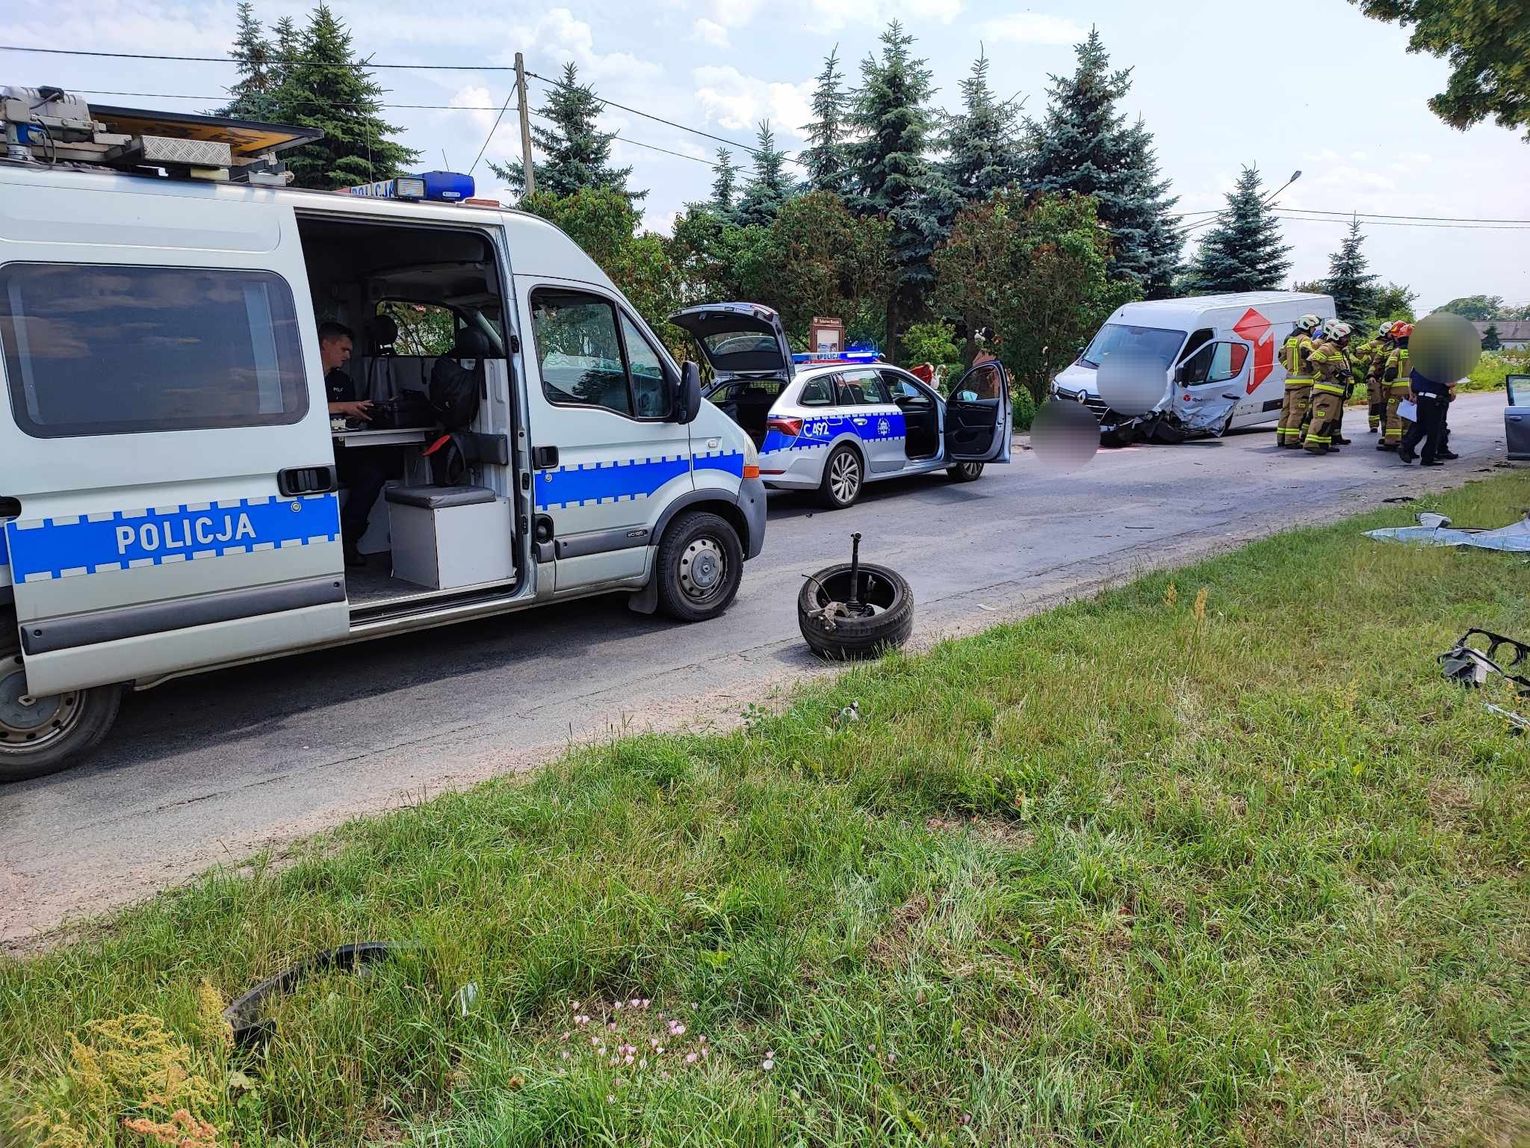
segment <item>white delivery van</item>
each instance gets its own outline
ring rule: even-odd
[[[697,365],[678,363],[597,265],[561,231],[538,217],[492,206],[417,201],[429,181],[410,177],[366,196],[279,188],[267,125],[86,107],[75,98],[0,90],[16,117],[53,120],[45,143],[9,124],[9,156],[0,159],[0,711],[0,782],[59,769],[106,734],[124,691],[209,668],[462,621],[588,595],[627,591],[635,609],[695,621],[717,617],[736,596],[743,561],[760,553],[766,522],[756,447],[732,420],[701,398]],[[396,471],[373,506],[359,561],[343,557],[336,462],[357,451],[386,451]],[[349,371],[358,395],[406,414],[367,425],[330,417],[317,328],[322,319],[355,332]],[[424,411],[435,378],[467,379],[470,411],[449,439]],[[112,148],[159,174],[101,170]],[[222,152],[192,149],[191,167],[178,147],[214,139]]]
[[[1252,292],[1246,293],[1133,302],[1116,309],[1077,360],[1055,378],[1054,395],[1087,404],[1099,420],[1102,444],[1113,446],[1139,441],[1177,442],[1191,436],[1220,435],[1231,429],[1277,422],[1283,399],[1285,372],[1278,352],[1299,318],[1309,312],[1327,320],[1336,314],[1330,296],[1295,292]],[[1163,376],[1163,390],[1150,409],[1126,412],[1113,409],[1096,384],[1099,365],[1112,355],[1123,355]]]

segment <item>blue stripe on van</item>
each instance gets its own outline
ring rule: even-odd
[[[687,455],[556,468],[538,472],[534,487],[535,505],[540,509],[651,496],[667,483],[690,472],[691,460]]]
[[[698,474],[698,486],[700,483],[700,472],[711,470],[723,472],[739,479],[743,478],[744,458],[742,453],[735,452],[710,456],[698,457],[695,462],[695,469]]]
[[[179,506],[173,509],[149,509],[67,518],[9,521],[5,526],[16,584],[300,545],[336,541],[339,537],[339,501],[335,493],[291,499],[276,497]]]

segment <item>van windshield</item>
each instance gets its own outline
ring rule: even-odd
[[[1139,360],[1156,363],[1164,372],[1169,368],[1185,339],[1186,332],[1121,324],[1107,324],[1102,327],[1078,361],[1079,365],[1093,369],[1098,367],[1105,357],[1125,351]]]

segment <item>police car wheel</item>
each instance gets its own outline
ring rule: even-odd
[[[820,497],[824,505],[832,509],[848,508],[859,498],[864,482],[864,467],[860,454],[851,446],[845,445],[835,449],[826,462],[820,489]]]
[[[829,660],[848,660],[875,657],[904,644],[912,633],[914,611],[911,587],[903,577],[887,567],[866,563],[860,565],[861,579],[856,595],[860,608],[851,608],[850,565],[845,562],[819,571],[804,579],[798,602],[799,631],[815,654]]]
[[[20,781],[47,775],[74,764],[103,738],[117,716],[122,691],[120,686],[93,687],[36,698],[27,693],[24,669],[17,644],[0,639],[5,644],[0,650],[0,783]]]
[[[685,623],[703,621],[720,615],[736,596],[742,578],[743,550],[737,532],[724,518],[708,512],[694,511],[680,515],[668,528],[659,547],[654,576],[657,580],[659,605],[666,614]]]
[[[954,482],[969,482],[977,480],[983,473],[985,464],[980,462],[960,462],[946,469],[948,475]]]

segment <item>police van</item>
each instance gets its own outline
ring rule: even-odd
[[[766,518],[756,449],[746,433],[702,397],[696,363],[679,364],[588,254],[548,221],[471,197],[459,178],[407,177],[352,194],[290,190],[278,153],[315,137],[304,129],[92,105],[55,89],[0,88],[7,140],[0,164],[0,668],[0,781],[37,776],[67,765],[107,734],[124,692],[195,671],[494,615],[555,601],[625,590],[634,609],[693,622],[717,617],[736,596],[743,562],[761,552]],[[383,457],[391,474],[368,514],[366,536],[341,542],[347,461]],[[351,357],[333,376],[386,418],[331,417],[319,336],[321,322],[349,328]],[[436,384],[454,385],[455,425],[442,427]]]

